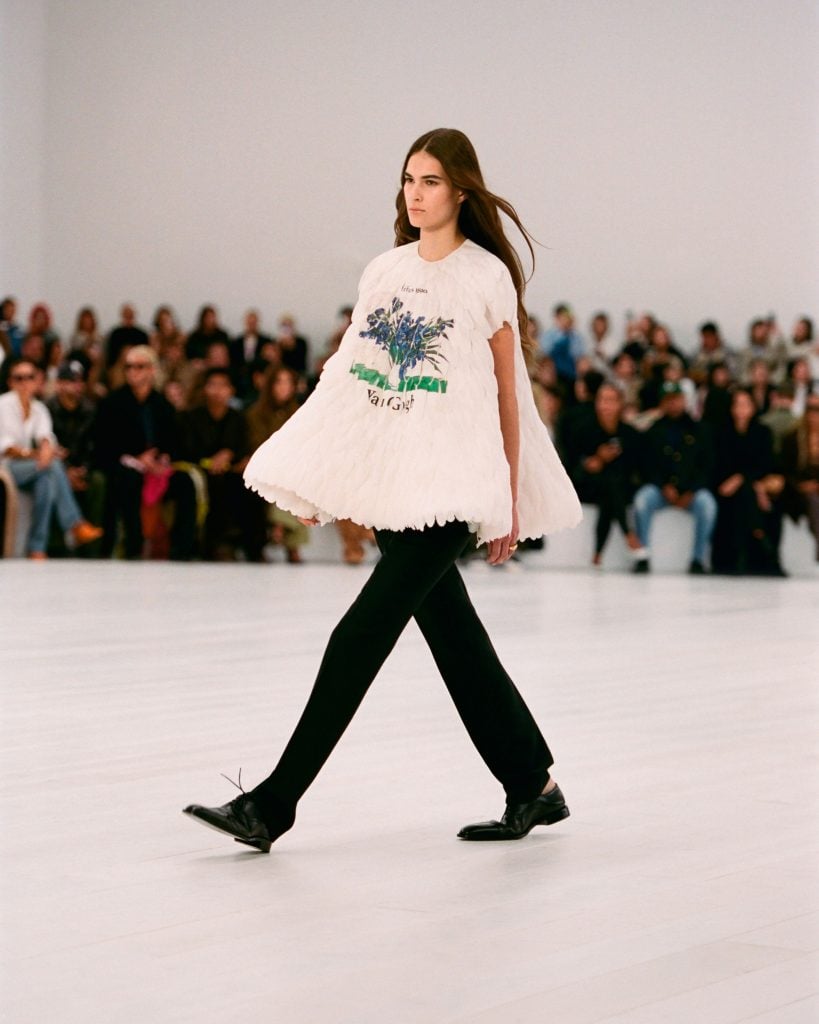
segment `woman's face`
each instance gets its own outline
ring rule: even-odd
[[[274,401],[279,404],[284,404],[290,401],[294,398],[296,389],[292,375],[288,373],[278,373],[272,381],[271,392]]]
[[[737,392],[733,397],[731,407],[731,413],[735,423],[743,425],[749,423],[756,411],[754,403],[750,396],[743,392]]]
[[[409,158],[404,175],[403,189],[410,225],[422,231],[435,231],[456,224],[464,194],[453,187],[440,162],[426,151],[419,151]]]
[[[89,334],[93,334],[96,326],[95,320],[93,315],[90,311],[86,311],[81,314],[78,326],[79,331]]]
[[[622,406],[622,400],[620,392],[615,388],[606,384],[602,384],[598,389],[595,399],[595,409],[599,418],[606,421],[620,418]]]
[[[714,369],[712,376],[712,385],[717,388],[727,388],[730,382],[731,378],[729,371],[726,366],[721,366]]]
[[[614,370],[617,377],[624,379],[628,379],[633,377],[636,369],[634,362],[630,355],[624,354],[619,356],[614,365]]]
[[[810,368],[807,360],[799,359],[793,365],[791,372],[791,379],[797,384],[808,384],[811,379]]]

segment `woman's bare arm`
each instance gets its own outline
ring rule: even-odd
[[[512,529],[506,537],[493,539],[490,543],[488,560],[492,564],[499,564],[507,560],[517,542],[518,528],[517,508],[518,486],[518,469],[520,442],[519,417],[515,383],[515,347],[517,343],[512,329],[507,322],[489,339],[494,361],[494,370],[498,386],[498,401],[500,421],[504,450],[510,471],[512,506]]]

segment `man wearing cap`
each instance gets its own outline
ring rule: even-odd
[[[66,474],[78,503],[88,519],[98,526],[102,521],[104,508],[105,482],[103,473],[92,469],[93,432],[96,407],[87,398],[87,367],[81,360],[68,358],[58,369],[54,395],[45,402],[52,419],[54,434],[63,453]],[[96,544],[85,548],[83,553],[97,556]]]
[[[703,429],[687,414],[685,394],[677,381],[667,381],[662,386],[660,404],[661,416],[646,433],[643,472],[644,483],[635,494],[634,505],[637,531],[642,547],[635,552],[634,572],[645,573],[650,570],[649,538],[652,518],[659,509],[671,506],[690,512],[695,519],[694,544],[689,569],[690,574],[704,574],[717,512],[716,500],[706,485],[710,477],[710,448]]]

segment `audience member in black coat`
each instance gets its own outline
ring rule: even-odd
[[[87,386],[84,365],[75,359],[63,363],[58,369],[55,394],[45,402],[52,418],[53,429],[59,445],[64,452],[63,465],[74,495],[86,519],[95,525],[102,525],[104,515],[105,483],[104,475],[93,467],[93,437],[96,409],[87,396]],[[99,557],[100,541],[81,547],[78,554],[87,557]]]
[[[106,369],[109,370],[116,365],[123,351],[128,348],[139,345],[147,345],[149,341],[148,333],[136,324],[136,311],[130,303],[124,303],[120,311],[121,322],[109,334],[105,349],[105,359]]]
[[[685,395],[677,382],[666,382],[663,387],[660,407],[662,415],[646,433],[642,474],[644,482],[635,495],[634,503],[637,531],[642,547],[637,551],[636,572],[648,572],[650,568],[650,529],[654,513],[670,505],[691,512],[695,521],[694,543],[689,571],[694,574],[704,573],[717,510],[715,498],[708,488],[711,476],[711,441],[706,429],[697,424],[685,410]]]
[[[288,315],[283,315],[279,321],[279,328],[275,340],[281,351],[282,364],[293,370],[301,377],[306,377],[308,356],[308,344],[305,338],[296,333],[294,319]]]
[[[709,426],[712,435],[716,435],[728,421],[730,417],[731,395],[730,388],[732,381],[730,370],[726,363],[716,363],[708,370],[704,393],[701,398],[702,406],[701,421]]]
[[[216,309],[211,305],[205,305],[200,311],[197,326],[188,336],[186,343],[186,355],[189,360],[204,360],[208,345],[212,342],[222,342],[229,347],[230,341],[228,335],[219,325]]]
[[[716,454],[713,480],[718,506],[718,516],[712,543],[712,568],[716,572],[738,575],[744,574],[785,575],[780,565],[778,550],[781,536],[782,510],[777,500],[784,486],[784,477],[776,472],[771,431],[758,421],[756,408],[750,393],[744,389],[737,389],[732,396],[729,419],[716,437]]]
[[[230,362],[233,379],[239,398],[244,402],[251,391],[250,368],[274,342],[271,337],[260,332],[259,314],[254,310],[249,310],[246,315],[244,332],[230,342]]]
[[[164,498],[175,503],[174,523],[171,532],[170,558],[186,561],[192,557],[195,540],[195,520],[196,504],[193,483],[186,473],[171,470],[171,461],[180,455],[180,435],[175,409],[155,388],[157,358],[149,346],[136,346],[128,351],[125,362],[127,383],[109,394],[99,405],[94,436],[95,458],[107,481],[104,551],[109,556],[116,545],[118,521],[123,521],[125,557],[136,560],[142,556],[144,539],[142,520],[143,489],[161,482],[160,491],[167,482]]]
[[[231,542],[231,527],[237,527],[242,545],[249,561],[261,561],[266,532],[265,509],[244,486],[242,473],[250,453],[245,415],[229,407],[235,391],[227,369],[213,368],[207,371],[202,391],[203,404],[183,415],[183,448],[186,459],[200,466],[206,474],[208,497],[208,510],[204,535],[204,557],[208,560],[217,560],[225,546]]]
[[[592,413],[563,434],[563,454],[566,466],[582,501],[598,506],[593,564],[598,565],[613,522],[617,521],[632,551],[640,547],[638,538],[628,525],[626,513],[636,487],[640,456],[640,434],[622,420],[623,396],[613,384],[603,383],[597,388]]]

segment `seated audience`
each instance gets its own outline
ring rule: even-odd
[[[709,369],[705,386],[699,393],[700,419],[710,427],[714,434],[720,429],[730,416],[731,388],[733,381],[728,365],[724,363],[715,363]]]
[[[272,338],[260,332],[260,318],[257,311],[250,309],[245,315],[243,332],[230,342],[230,365],[238,396],[244,401],[250,391],[250,367],[260,356],[265,347],[272,342]]]
[[[233,390],[231,394],[231,404],[235,407],[240,407],[241,403],[235,398],[235,383],[231,369],[229,343],[221,340],[212,340],[207,343],[204,354],[204,358],[200,361],[196,361],[199,369],[191,379],[191,383],[185,396],[184,408],[193,409],[201,405],[204,399],[203,392],[204,385],[208,372],[213,369],[224,370],[230,378]]]
[[[30,311],[27,334],[33,334],[42,337],[46,347],[46,364],[58,364],[62,354],[61,344],[59,336],[53,329],[51,311],[45,303],[36,303]]]
[[[247,424],[244,415],[231,407],[234,390],[228,368],[214,367],[206,371],[202,392],[202,404],[184,414],[182,424],[184,457],[203,469],[207,485],[207,515],[204,528],[203,555],[207,561],[225,559],[236,538],[240,542],[248,561],[261,562],[265,538],[264,520],[258,513],[258,504],[252,501],[243,481],[242,474],[250,453]]]
[[[796,359],[809,357],[814,337],[814,327],[812,319],[806,316],[798,318],[792,330],[791,338],[787,346],[787,357],[789,361]]]
[[[291,369],[301,378],[306,378],[308,358],[308,341],[296,332],[295,319],[289,314],[284,314],[279,319],[277,332],[274,340],[280,349],[282,365]]]
[[[763,414],[769,409],[771,395],[776,388],[771,379],[771,369],[768,361],[762,358],[756,358],[749,364],[746,385],[756,406],[758,413]]]
[[[690,574],[705,574],[709,547],[716,517],[716,500],[708,488],[711,475],[711,442],[705,431],[685,410],[685,396],[679,384],[671,382],[664,384],[660,407],[662,414],[645,435],[642,477],[646,482],[637,491],[634,501],[636,524],[641,547],[636,553],[635,572],[645,573],[650,571],[650,529],[654,514],[664,507],[675,507],[691,513],[695,521],[694,543],[689,569]]]
[[[170,558],[185,561],[192,557],[195,541],[196,498],[193,484],[187,473],[173,470],[172,460],[180,454],[181,442],[175,409],[155,388],[157,360],[153,349],[146,345],[139,345],[129,349],[124,365],[126,384],[110,393],[98,406],[94,436],[95,460],[106,477],[106,499],[104,553],[110,556],[116,548],[120,521],[124,531],[124,554],[127,559],[141,559],[147,531],[143,532],[143,510],[146,522],[155,525],[155,508],[162,500],[174,503],[175,511],[170,537]]]
[[[168,305],[157,307],[149,344],[155,355],[149,367],[139,355],[125,371],[132,349],[147,342],[131,303],[122,304],[121,321],[109,334],[106,351],[92,307],[82,308],[63,356],[48,305],[33,305],[26,333],[16,324],[17,303],[7,296],[0,310],[0,395],[16,357],[22,357],[31,373],[31,399],[47,401],[57,439],[56,458],[85,519],[96,522],[105,491],[106,555],[118,544],[117,525],[122,520],[125,555],[161,557],[169,544],[174,558],[190,558],[196,546],[196,509],[204,523],[206,477],[213,493],[205,543],[209,559],[237,543],[256,561],[266,538],[266,504],[248,491],[257,518],[236,504],[238,491],[223,500],[222,491],[240,479],[241,458],[232,457],[230,470],[222,472],[223,446],[210,455],[198,451],[204,436],[235,423],[232,410],[252,410],[261,444],[281,419],[283,407],[297,408],[311,390],[351,324],[352,308],[344,306],[325,350],[307,372],[309,351],[290,314],[280,317],[275,337],[262,333],[258,312],[247,310],[241,332],[230,342],[213,305],[202,306],[196,330],[186,339]],[[641,548],[636,557],[636,572],[649,571],[648,532],[653,511],[667,503],[690,510],[695,517],[695,541],[689,571],[702,572],[707,554],[710,506],[700,470],[717,453],[723,464],[743,458],[762,470],[763,435],[769,438],[773,458],[791,460],[783,496],[764,486],[772,508],[753,511],[764,522],[747,533],[724,524],[744,520],[737,509],[749,510],[749,493],[762,494],[750,473],[729,473],[712,486],[741,475],[748,488],[719,494],[721,516],[713,562],[726,571],[762,571],[760,551],[776,548],[778,508],[786,503],[791,514],[812,513],[812,483],[794,476],[804,459],[805,418],[800,432],[792,429],[819,389],[819,346],[811,317],[798,317],[787,341],[772,316],[752,321],[745,351],[732,355],[713,320],[700,324],[700,344],[686,371],[686,356],[674,347],[669,329],[650,313],[628,314],[623,348],[611,335],[608,314],[599,311],[590,320],[590,344],[576,331],[572,310],[563,302],[554,308],[555,325],[542,336],[535,316],[529,317],[527,364],[538,414],[565,454],[583,499],[600,505],[593,562],[598,563],[613,521],[627,531],[623,493],[606,490],[630,462],[629,446],[636,435],[654,474],[643,479],[634,503]],[[272,535],[296,562],[306,531],[273,509]],[[347,562],[361,562],[369,532],[351,523],[340,523]],[[740,426],[745,400],[732,392],[742,378],[759,413],[746,427]],[[91,453],[87,440],[95,406],[112,391],[120,392],[115,402],[102,402],[103,428],[95,421],[91,439],[101,443],[101,452]],[[603,438],[602,410],[619,405],[613,443]],[[211,470],[173,463],[185,450]],[[674,396],[681,391],[686,402],[678,416]],[[51,552],[60,548],[56,529],[51,530]],[[178,505],[170,539],[166,525]],[[621,402],[601,383],[614,384]],[[220,414],[226,394],[230,418]],[[711,438],[711,451],[704,450],[703,437]],[[772,471],[761,476],[767,482],[778,475]],[[120,438],[120,417],[127,425]]]
[[[792,411],[795,417],[801,417],[804,412],[808,395],[819,389],[819,383],[811,379],[810,365],[807,358],[800,357],[790,362],[788,366],[787,381],[793,391],[793,400]]]
[[[45,560],[52,516],[56,517],[60,529],[72,535],[77,547],[98,539],[102,531],[85,520],[75,499],[61,458],[50,415],[45,405],[36,397],[37,375],[35,365],[23,359],[12,362],[8,379],[12,390],[0,396],[0,456],[19,489],[31,492],[33,500],[32,520],[27,542],[28,557],[34,560]]]
[[[593,316],[590,322],[590,346],[586,354],[591,368],[607,377],[610,375],[612,361],[620,351],[621,345],[610,333],[610,320],[607,313],[600,311]]]
[[[787,513],[795,522],[805,515],[816,544],[815,558],[819,563],[819,395],[811,394],[806,400],[805,412],[795,429],[784,438],[782,444],[781,465],[785,478],[784,506]]]
[[[574,326],[574,316],[570,307],[563,302],[553,308],[554,326],[544,333],[541,344],[541,352],[552,360],[556,370],[558,382],[568,402],[573,402],[574,384],[577,374],[577,362],[585,353],[585,345],[582,337]]]
[[[564,436],[562,450],[567,469],[582,501],[599,507],[595,531],[595,547],[592,563],[597,566],[601,564],[603,551],[613,522],[618,523],[632,551],[640,548],[640,542],[628,524],[626,514],[637,485],[640,460],[640,434],[622,420],[623,397],[615,385],[604,382],[597,389],[593,405],[593,413]]]
[[[774,454],[777,460],[781,453],[783,440],[795,427],[798,420],[793,411],[794,390],[792,384],[786,383],[781,385],[771,393],[768,413],[761,414],[759,421],[771,431]]]
[[[290,368],[271,366],[267,368],[260,388],[259,397],[247,412],[250,450],[255,451],[265,440],[282,427],[299,408],[297,392],[297,376]],[[272,528],[271,533],[274,543],[280,544],[285,548],[287,561],[294,564],[301,563],[300,549],[309,539],[309,528],[300,523],[297,518],[290,513],[266,502],[257,494],[249,492],[269,518]]]
[[[120,323],[109,332],[105,348],[105,362],[110,387],[120,387],[124,380],[124,375],[120,376],[126,351],[131,347],[149,344],[148,332],[137,324],[137,313],[132,303],[126,302],[120,307]],[[117,368],[117,373],[111,378],[113,369]]]
[[[616,356],[612,365],[612,371],[611,380],[618,388],[623,396],[624,406],[624,415],[627,419],[638,413],[640,406],[640,394],[642,386],[642,382],[637,372],[637,366],[632,356],[625,352],[622,352]]]
[[[726,366],[732,378],[734,370],[734,357],[729,351],[722,338],[717,323],[708,320],[699,327],[700,341],[700,346],[689,366],[690,377],[699,388],[705,385],[712,367],[719,364]]]
[[[69,361],[79,361],[83,366],[90,393],[98,397],[106,393],[108,380],[106,376],[104,342],[98,328],[96,313],[92,307],[86,306],[79,310],[74,331],[69,340],[65,357]]]
[[[58,368],[55,394],[46,402],[71,489],[86,519],[96,525],[102,524],[104,512],[105,481],[102,473],[93,468],[93,437],[95,408],[87,396],[85,369],[79,361],[66,361]],[[83,553],[95,558],[98,553],[97,543],[85,546]]]
[[[680,362],[685,369],[686,360],[684,355],[673,343],[670,331],[664,324],[657,323],[651,333],[646,351],[640,363],[641,374],[645,380],[657,379],[661,375],[660,371],[674,359]]]
[[[713,488],[717,497],[718,513],[712,543],[712,567],[714,572],[735,575],[753,574],[784,576],[779,559],[782,512],[778,501],[785,479],[776,472],[771,431],[759,422],[757,411],[750,393],[744,389],[737,389],[732,396],[729,420],[716,437]]]
[[[626,341],[621,351],[625,352],[634,360],[635,366],[639,367],[648,349],[657,322],[653,314],[645,312],[633,319],[629,313],[626,328]]]
[[[753,364],[761,361],[767,366],[769,373],[769,380],[777,383],[783,380],[787,357],[787,346],[779,336],[775,323],[770,319],[757,318],[750,324],[748,342],[745,348],[739,352],[739,380],[744,385],[752,384]]]
[[[168,349],[181,347],[184,355],[185,336],[177,324],[172,308],[167,305],[162,305],[156,309],[153,321],[153,332],[150,337],[149,343],[156,353],[161,362],[164,358]]]
[[[17,305],[15,298],[8,296],[0,304],[0,343],[6,358],[18,358],[21,353],[21,347],[24,336],[24,331],[16,321]]]
[[[219,324],[217,311],[214,305],[204,305],[200,311],[196,328],[188,335],[186,343],[186,355],[187,359],[200,362],[204,360],[207,348],[210,343],[216,341],[229,345],[229,338],[227,333]]]

